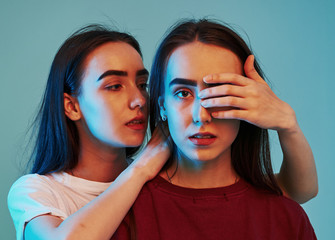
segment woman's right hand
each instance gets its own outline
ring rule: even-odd
[[[63,221],[59,218],[51,215],[45,215],[39,216],[31,220],[27,225],[25,231],[26,239],[35,239],[37,234],[42,239],[70,239],[109,239],[114,233],[133,204],[145,182],[155,177],[168,159],[170,155],[170,150],[168,144],[168,137],[166,137],[158,127],[154,132],[151,139],[147,145],[129,167],[118,176],[108,189],[76,212]]]
[[[171,152],[169,147],[168,140],[171,136],[166,136],[160,128],[156,127],[149,142],[148,142],[146,146],[136,158],[129,167],[133,167],[134,169],[138,169],[142,170],[147,181],[148,181],[155,177],[159,173],[161,169],[169,158]]]

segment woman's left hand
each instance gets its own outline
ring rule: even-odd
[[[204,77],[204,81],[208,84],[223,84],[218,86],[206,88],[199,93],[199,96],[202,100],[202,106],[206,108],[210,108],[212,117],[220,119],[237,119],[246,121],[261,128],[268,129],[288,131],[296,128],[297,124],[294,110],[285,102],[281,100],[276,96],[268,85],[260,76],[254,68],[254,56],[250,55],[247,59],[244,65],[244,69],[246,77],[238,74],[228,73],[214,74]]]

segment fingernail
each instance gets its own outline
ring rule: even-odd
[[[201,100],[200,104],[204,107],[206,107],[206,102],[207,104],[206,100]]]
[[[212,80],[212,75],[208,75],[204,77],[203,80],[203,81],[207,82],[211,80]]]
[[[218,117],[218,113],[216,112],[214,112],[210,115],[212,115],[212,117]]]

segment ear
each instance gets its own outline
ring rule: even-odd
[[[164,97],[160,96],[158,99],[158,103],[160,110],[160,115],[163,121],[167,120],[166,119],[166,110],[164,101]]]
[[[76,98],[66,93],[64,93],[64,110],[67,117],[73,121],[76,121],[81,119],[81,114],[78,102]]]

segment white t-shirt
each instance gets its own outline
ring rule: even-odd
[[[69,175],[65,172],[58,172],[45,175],[31,174],[20,177],[12,186],[8,195],[8,207],[16,229],[17,240],[21,240],[24,239],[23,231],[26,223],[30,221],[34,217],[45,214],[49,214],[60,217],[63,220],[72,214],[92,200],[108,188],[111,183],[106,183],[91,181]]]

